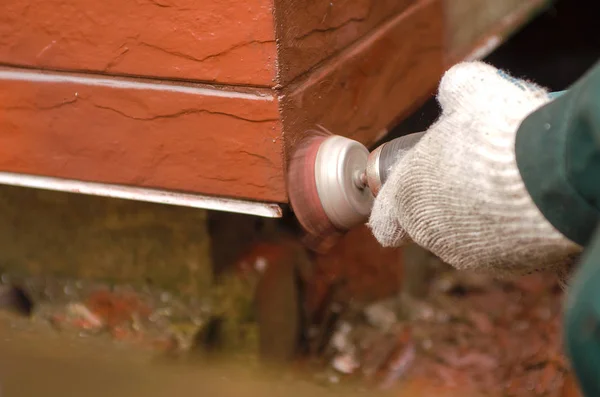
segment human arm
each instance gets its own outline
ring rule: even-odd
[[[581,261],[569,283],[568,295],[565,307],[565,334],[566,348],[585,396],[596,396],[600,394],[600,284],[600,65],[594,68],[569,89],[566,94],[531,114],[519,127],[516,142],[516,159],[527,188],[534,201],[546,218],[562,233],[585,247]]]
[[[565,327],[567,349],[585,396],[600,396],[600,287],[600,63],[564,94],[553,100],[544,89],[511,77],[483,63],[460,64],[448,72],[441,83],[438,98],[442,107],[442,115],[414,148],[394,165],[390,178],[377,197],[369,225],[382,245],[395,246],[413,240],[456,267],[488,271],[498,274],[520,274],[538,270],[554,270],[564,274],[583,250],[583,254],[569,285],[565,317]]]
[[[581,245],[565,237],[542,213],[532,198],[520,173],[515,152],[517,131],[525,118],[552,101],[546,89],[524,81],[515,79],[503,72],[481,62],[471,62],[457,65],[449,70],[442,79],[437,98],[442,109],[442,115],[428,130],[422,139],[392,167],[389,178],[377,196],[369,224],[376,238],[383,246],[397,246],[411,240],[426,248],[456,268],[488,271],[498,274],[522,274],[541,269],[564,269],[581,251]],[[531,152],[532,159],[537,155]]]

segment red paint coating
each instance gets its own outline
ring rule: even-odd
[[[229,0],[158,0],[86,2],[82,4],[67,0],[7,0],[0,18],[0,62],[31,67],[82,70],[111,74],[129,74],[271,87],[277,71],[284,86],[279,88],[283,98],[280,111],[276,100],[267,102],[158,91],[141,91],[63,84],[3,82],[0,94],[0,170],[253,199],[280,202],[287,202],[281,136],[289,150],[303,133],[319,124],[338,134],[371,144],[402,115],[406,115],[433,91],[453,50],[444,39],[451,27],[448,21],[449,0],[339,1],[255,0],[244,2]],[[273,13],[277,16],[277,31],[280,44],[278,72]],[[502,20],[512,26],[523,22],[519,16]]]
[[[68,83],[38,83],[4,80],[0,92],[0,170],[89,181],[167,189],[278,202],[287,201],[281,156],[280,124],[276,100],[262,100],[207,96],[169,91],[124,89]]]
[[[423,0],[399,16],[393,18],[315,71],[304,80],[284,89],[283,105],[282,110],[287,149],[293,146],[305,131],[313,128],[319,124],[338,135],[346,136],[366,144],[374,143],[385,129],[393,125],[399,116],[407,114],[428,97],[434,89],[443,71],[444,48],[443,25],[443,14],[440,2],[435,0]]]
[[[133,1],[111,0],[94,1],[52,0],[3,0],[0,18],[0,62],[13,65],[25,65],[33,67],[161,77],[233,84],[272,86],[275,76],[276,50],[271,0],[145,0]]]
[[[284,85],[303,74],[308,70],[346,47],[372,30],[385,20],[400,13],[420,0],[275,0],[275,11],[278,42],[279,66],[279,74],[280,84]]]

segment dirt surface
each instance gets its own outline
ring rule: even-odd
[[[112,396],[116,397],[145,396],[157,397],[178,395],[253,396],[303,396],[307,395],[320,396],[342,394],[330,393],[328,389],[298,376],[277,377],[258,371],[255,362],[236,360],[236,364],[213,362],[208,365],[196,361],[164,359],[157,358],[156,353],[142,350],[128,343],[118,343],[99,338],[74,337],[56,333],[42,326],[9,319],[3,316],[0,323],[0,392],[7,396],[44,396],[48,397],[83,396]],[[345,387],[344,395],[367,395],[354,387]],[[15,327],[21,328],[15,333]]]

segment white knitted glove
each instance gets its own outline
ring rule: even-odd
[[[517,129],[527,115],[550,100],[546,90],[527,82],[515,79],[489,65],[479,62],[456,64],[442,79],[437,97],[442,109],[442,115],[413,148],[392,167],[389,178],[376,198],[368,226],[382,246],[398,246],[411,240],[429,250],[445,262],[461,269],[485,270],[500,275],[529,273],[536,270],[561,269],[581,250],[579,246],[563,237],[544,217],[533,202],[525,187],[516,164],[514,147]]]

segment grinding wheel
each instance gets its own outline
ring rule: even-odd
[[[373,195],[362,180],[367,163],[369,153],[366,147],[351,139],[319,131],[308,131],[297,145],[294,153],[291,157],[288,172],[288,180],[290,203],[299,222],[308,233],[305,243],[314,250],[319,251],[327,250],[338,236],[367,219],[373,204]]]

